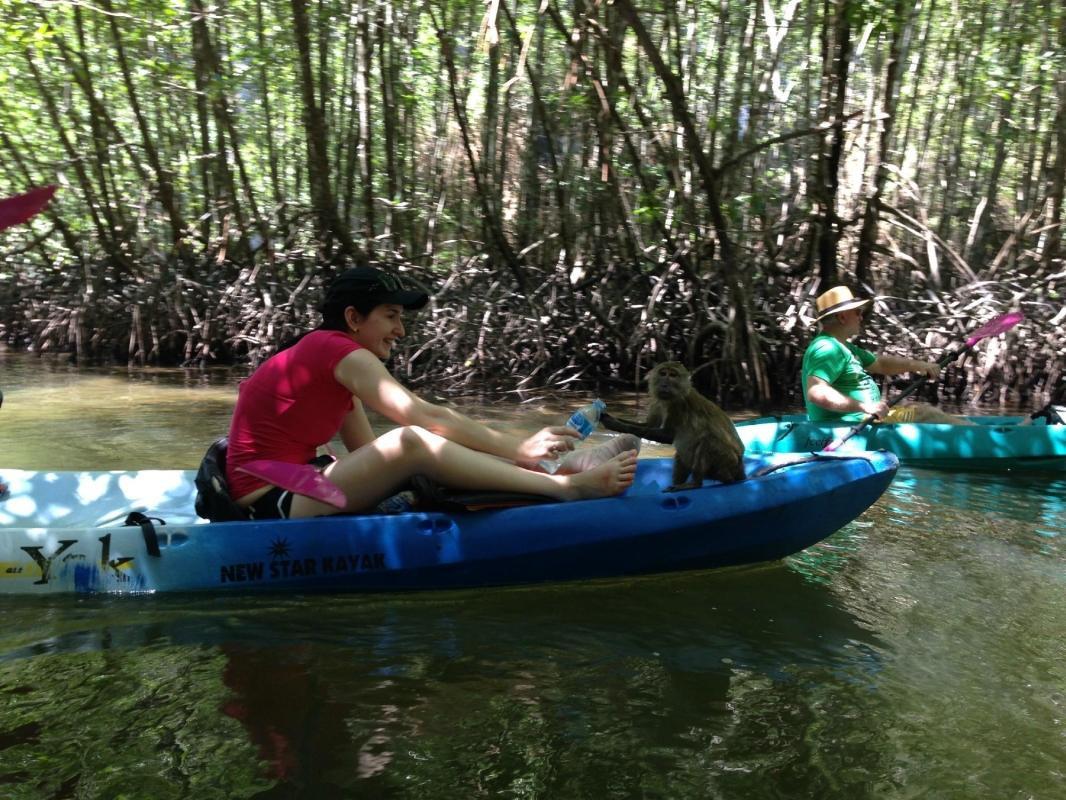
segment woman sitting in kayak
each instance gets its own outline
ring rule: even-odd
[[[564,475],[534,471],[538,462],[572,451],[577,433],[568,427],[549,427],[525,438],[491,429],[455,411],[423,400],[398,383],[383,366],[397,340],[405,334],[403,311],[422,308],[428,301],[426,293],[405,288],[396,276],[368,266],[345,270],[329,287],[322,307],[323,323],[292,346],[268,359],[241,385],[230,428],[226,474],[231,496],[256,519],[305,517],[368,510],[419,473],[454,489],[477,489],[543,495],[562,500],[618,495],[632,484],[636,468],[636,450],[616,451],[637,444],[634,437],[614,439],[570,469],[590,468]],[[347,505],[341,509],[258,478],[239,468],[258,459],[303,466],[337,433],[349,451],[324,469],[324,475],[344,493]],[[374,435],[363,407],[372,409],[401,426],[379,436]]]

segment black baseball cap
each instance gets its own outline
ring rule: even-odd
[[[355,296],[364,297],[372,300],[377,304],[394,304],[402,306],[409,311],[423,308],[429,300],[429,295],[423,291],[406,288],[401,279],[396,275],[373,267],[363,266],[348,269],[336,277],[328,287],[322,307],[346,304]]]

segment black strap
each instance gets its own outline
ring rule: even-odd
[[[129,513],[123,525],[130,526],[136,525],[140,526],[147,550],[149,556],[156,557],[161,556],[157,533],[153,524],[153,520],[161,525],[166,525],[165,520],[157,517],[150,517],[138,511]]]
[[[464,511],[554,502],[552,498],[540,495],[487,490],[477,491],[453,489],[439,484],[424,475],[415,475],[410,480],[410,487],[416,497],[416,506],[419,511],[437,510],[442,511]]]

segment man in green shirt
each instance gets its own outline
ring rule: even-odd
[[[865,309],[873,301],[854,297],[848,287],[835,287],[816,298],[817,318],[823,329],[808,345],[802,364],[802,381],[807,412],[810,421],[829,421],[860,422],[868,415],[889,422],[927,422],[957,424],[969,424],[967,420],[947,414],[928,404],[912,404],[890,408],[882,399],[877,385],[871,375],[896,375],[909,372],[935,379],[939,376],[940,366],[935,363],[913,359],[873,353],[850,343],[850,339],[859,334]]]

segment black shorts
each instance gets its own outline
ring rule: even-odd
[[[249,519],[259,520],[274,519],[289,519],[291,508],[293,500],[293,492],[273,486],[267,492],[246,508]]]

